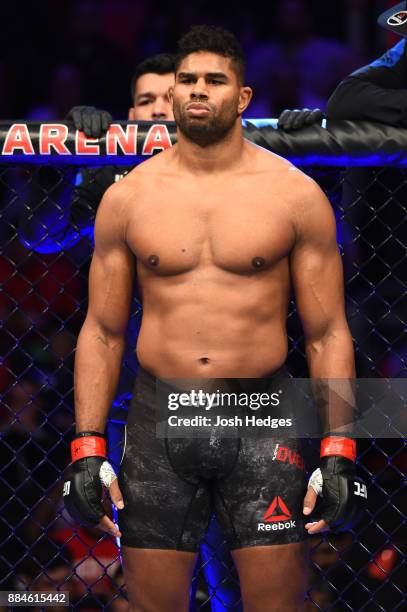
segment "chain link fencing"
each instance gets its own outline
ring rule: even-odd
[[[94,206],[86,204],[83,180],[98,192],[105,188],[104,168],[92,169],[45,167],[1,163],[0,170],[1,359],[0,366],[1,413],[0,478],[0,590],[69,590],[72,606],[78,610],[126,610],[126,596],[118,548],[113,538],[74,524],[63,508],[61,477],[69,459],[68,441],[74,430],[73,369],[75,343],[87,310],[87,281],[93,244]],[[347,315],[355,345],[358,377],[406,377],[406,226],[407,170],[394,168],[307,168],[303,170],[312,176],[326,192],[335,212],[345,273]],[[306,610],[402,611],[403,607],[402,571],[405,550],[404,517],[401,504],[407,455],[403,439],[359,439],[358,469],[368,483],[369,509],[362,524],[348,534],[310,537],[311,572]],[[241,610],[238,576],[221,533],[214,518],[199,555],[191,591],[191,610]],[[141,315],[141,306],[135,293],[122,375],[109,422],[110,456],[116,467],[120,463],[123,428],[137,366],[133,354]],[[292,299],[288,319],[289,349],[288,368],[292,376],[307,376],[303,334]],[[303,452],[309,472],[318,465],[318,441],[308,439]],[[124,168],[112,172],[116,181]],[[79,190],[71,195],[74,182]]]

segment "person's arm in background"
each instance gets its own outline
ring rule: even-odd
[[[327,109],[327,119],[363,120],[378,122],[407,128],[407,41],[403,39],[378,59],[352,73],[340,83],[328,100]]]
[[[70,248],[84,236],[92,236],[95,214],[105,191],[114,181],[114,171],[109,167],[81,170],[40,168],[36,177],[32,182],[30,192],[29,201],[25,202],[21,212],[18,227],[19,238],[23,245],[39,253],[49,253],[58,252],[65,248]]]
[[[64,248],[70,248],[84,236],[92,237],[95,214],[105,192],[114,181],[115,170],[111,167],[78,170],[71,168],[59,168],[41,167],[31,180],[29,200],[24,203],[18,225],[19,240],[28,248],[41,253],[59,252]],[[74,129],[83,131],[87,137],[99,138],[105,134],[113,119],[109,113],[90,107],[81,106],[72,108],[65,119],[73,122]]]

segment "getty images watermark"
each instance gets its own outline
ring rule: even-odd
[[[241,429],[265,428],[274,430],[280,428],[290,428],[292,424],[292,418],[274,414],[280,405],[283,392],[280,388],[273,392],[236,392],[216,390],[211,392],[200,389],[192,389],[188,391],[167,392],[166,399],[167,417],[165,421],[167,435],[180,433],[192,435],[209,433],[215,428],[221,429],[224,435],[228,435],[227,429],[233,430],[230,435]]]
[[[321,437],[321,422],[325,431],[340,426],[350,429],[355,438],[401,438],[406,436],[407,412],[407,379],[318,379],[277,377],[268,379],[242,379],[158,380],[156,387],[156,432],[158,437],[212,437],[214,430],[218,430],[220,437],[274,437],[280,435],[287,437]]]

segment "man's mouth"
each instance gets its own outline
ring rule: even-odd
[[[210,111],[210,109],[207,105],[199,103],[192,103],[192,104],[187,105],[186,110],[189,115],[198,116],[202,116],[208,114]]]

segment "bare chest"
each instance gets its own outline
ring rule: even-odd
[[[147,200],[135,202],[129,214],[127,241],[140,263],[161,275],[182,274],[200,266],[212,265],[224,270],[239,274],[250,274],[268,269],[287,256],[293,246],[294,232],[288,211],[280,197],[264,191],[261,185],[238,189],[224,185],[222,189],[209,194],[199,190],[184,189],[181,184],[176,193],[172,190],[153,195]]]

